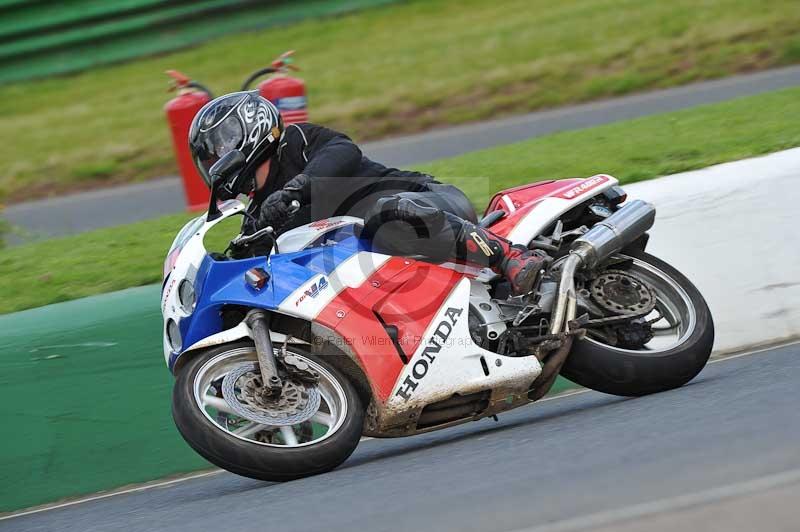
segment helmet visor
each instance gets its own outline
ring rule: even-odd
[[[210,172],[211,167],[225,154],[241,146],[244,139],[244,134],[241,123],[236,116],[230,114],[219,123],[214,125],[206,131],[201,133],[205,138],[201,148],[197,152],[195,156],[195,164],[207,185],[211,188],[212,182]]]

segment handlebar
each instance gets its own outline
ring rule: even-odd
[[[268,226],[249,235],[239,235],[232,240],[231,239],[230,245],[234,247],[245,245],[260,239],[266,236],[270,236],[275,241],[275,231],[272,226]],[[290,204],[290,214],[293,215],[297,213],[301,206],[300,202],[294,199]]]

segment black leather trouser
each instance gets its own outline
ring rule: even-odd
[[[476,226],[477,219],[474,209],[466,196],[454,186],[442,184],[430,184],[427,192],[401,192],[378,199],[365,214],[365,237],[371,238],[375,251],[396,255],[421,255],[435,261],[453,260],[470,262],[485,266],[495,266],[504,254],[505,242]]]

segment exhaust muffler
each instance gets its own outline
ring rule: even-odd
[[[577,311],[577,299],[575,291],[574,275],[578,268],[593,268],[634,241],[651,228],[655,220],[655,206],[639,199],[627,204],[615,213],[596,225],[586,233],[574,241],[570,250],[570,254],[562,266],[561,279],[559,285],[557,302],[553,312],[550,333],[556,334],[567,330],[567,324],[574,319]]]
[[[574,241],[570,252],[581,257],[583,267],[593,268],[634,241],[651,228],[655,220],[655,207],[650,203],[640,200],[634,200],[604,220],[598,223],[585,234]]]

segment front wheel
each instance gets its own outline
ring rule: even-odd
[[[177,427],[188,444],[203,457],[220,467],[237,474],[262,480],[285,481],[329,471],[347,459],[358,444],[363,427],[364,411],[361,401],[353,385],[335,368],[308,353],[291,348],[290,353],[305,362],[320,375],[319,382],[312,384],[286,378],[281,398],[265,404],[256,391],[261,387],[254,344],[246,342],[221,346],[207,350],[188,362],[178,374],[173,390],[172,413]]]
[[[714,340],[714,325],[710,311],[702,295],[686,277],[667,263],[643,251],[631,251],[622,256],[625,273],[643,282],[651,288],[656,300],[655,317],[646,316],[645,320],[652,322],[653,337],[645,344],[634,348],[611,345],[597,338],[588,337],[575,343],[561,371],[563,376],[583,386],[606,393],[623,396],[639,396],[680,387],[694,378],[706,364],[711,353]]]

